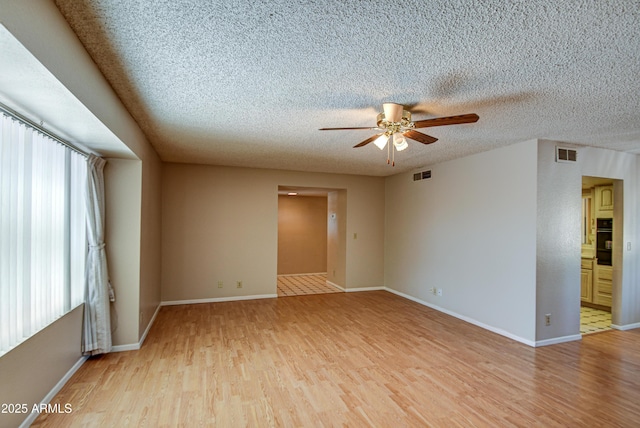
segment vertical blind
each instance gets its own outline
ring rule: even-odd
[[[3,114],[0,126],[0,356],[81,303],[84,296],[84,272],[87,249],[84,192],[86,177],[86,158],[29,126]]]

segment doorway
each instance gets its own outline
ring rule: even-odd
[[[278,187],[278,243],[277,266],[277,297],[343,292],[344,288],[335,282],[336,273],[344,263],[344,254],[336,244],[336,236],[335,223],[337,219],[337,194],[341,191],[334,189],[282,186]],[[346,197],[342,203],[346,203]]]
[[[611,330],[617,308],[615,295],[620,286],[620,274],[622,267],[621,251],[622,239],[622,181],[609,178],[582,176],[581,245],[580,322],[580,333],[584,335]]]

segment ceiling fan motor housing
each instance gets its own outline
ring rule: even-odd
[[[413,128],[413,122],[411,122],[411,113],[406,110],[402,110],[401,117],[399,121],[395,121],[389,120],[387,114],[383,112],[377,115],[377,124],[378,128],[385,129],[389,133],[402,132],[409,128]]]

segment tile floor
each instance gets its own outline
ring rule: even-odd
[[[581,334],[587,334],[610,330],[611,330],[611,313],[604,311],[587,307],[581,307],[580,323],[581,321],[580,330]]]
[[[335,293],[343,291],[327,283],[326,278],[326,274],[301,274],[299,275],[278,275],[277,280],[277,293],[279,297],[290,296],[316,294]]]

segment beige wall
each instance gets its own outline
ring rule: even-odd
[[[432,178],[414,182],[410,172],[387,178],[386,197],[385,286],[532,345],[535,339],[536,175],[537,141],[529,141],[431,166]],[[432,295],[430,288],[442,289],[442,296]]]
[[[106,212],[105,239],[110,280],[116,293],[116,301],[112,306],[113,346],[134,345],[138,343],[160,303],[160,286],[161,182],[161,163],[109,158],[105,170],[105,206]]]
[[[161,279],[161,242],[162,216],[161,212],[162,206],[161,202],[162,186],[162,164],[154,151],[149,148],[146,160],[142,162],[141,205],[140,222],[140,237],[139,294],[138,323],[139,321],[138,340],[140,340],[146,329],[150,328],[150,323],[154,314],[159,307],[161,299],[160,289]]]
[[[328,224],[327,251],[327,279],[334,284],[344,288],[346,287],[346,246],[347,242],[346,229],[347,221],[346,217],[347,207],[347,201],[346,190],[338,190],[329,192],[328,197],[328,213],[329,217]]]
[[[142,165],[140,161],[116,159],[108,159],[104,172],[105,178],[105,244],[110,281],[116,294],[116,300],[112,307],[112,340],[114,346],[136,343],[138,339],[138,318],[140,270],[139,265],[140,243],[140,210],[141,202],[139,190],[142,176]]]
[[[75,309],[42,330],[0,358],[0,403],[27,404],[30,412],[34,404],[39,403],[81,357],[81,340],[83,304]],[[17,427],[29,415],[21,414],[0,414],[0,427]],[[70,404],[78,406],[78,402]]]
[[[327,271],[327,196],[278,196],[278,265],[277,274],[323,273]]]
[[[278,185],[346,189],[347,235],[357,234],[358,238],[348,241],[346,247],[346,288],[377,286],[383,286],[384,224],[384,178],[372,177],[181,164],[165,164],[163,168],[162,221],[162,301],[175,301],[276,294],[277,264]],[[244,282],[241,289],[236,288],[236,280]],[[223,288],[218,288],[217,281],[223,281]]]

